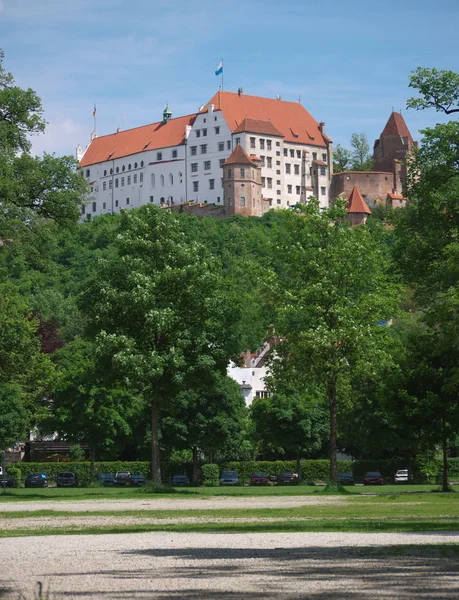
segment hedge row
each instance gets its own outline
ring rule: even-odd
[[[277,475],[284,471],[296,472],[297,468],[296,461],[267,461],[225,462],[219,465],[202,465],[202,473],[205,481],[211,481],[217,478],[219,473],[224,470],[236,470],[242,479],[248,479],[252,473],[258,471],[265,472],[269,475]],[[18,467],[21,471],[21,478],[25,479],[28,475],[41,472],[47,474],[52,481],[59,472],[68,471],[75,473],[81,481],[89,479],[90,462],[68,462],[64,463],[50,462],[20,462],[11,464],[10,468]],[[363,460],[359,461],[343,460],[338,460],[338,472],[352,471],[355,477],[362,477],[366,471],[379,471],[387,478],[392,477],[398,469],[408,468],[408,465],[400,460]],[[128,462],[119,461],[115,462],[95,462],[95,475],[106,472],[114,474],[119,471],[128,471],[149,476],[151,472],[150,462]],[[303,480],[325,481],[329,475],[329,460],[303,460],[301,463]],[[429,461],[428,468],[414,469],[422,472],[428,470],[431,475],[437,475],[441,473],[441,461]],[[459,477],[459,458],[450,458],[449,463],[449,476]],[[173,472],[185,472],[190,470],[189,465],[184,465],[184,469],[177,469]]]

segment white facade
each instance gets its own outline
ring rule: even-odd
[[[250,406],[255,398],[260,397],[266,397],[270,394],[266,390],[265,383],[265,379],[268,373],[267,367],[238,367],[231,363],[230,364],[227,371],[228,376],[230,377],[239,384],[241,393],[245,400],[247,406]]]

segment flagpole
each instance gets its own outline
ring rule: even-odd
[[[94,122],[94,134],[96,134],[96,114],[97,110],[96,108],[96,104],[94,104],[93,116]]]
[[[222,76],[221,82],[221,86],[223,92],[224,87],[223,89],[223,65],[224,67],[223,62],[223,57],[221,60],[222,65],[222,69],[221,78]]]

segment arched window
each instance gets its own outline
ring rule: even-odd
[[[161,175],[160,178],[161,187],[164,187],[164,175]]]
[[[151,186],[154,190],[155,186],[155,176],[154,172],[151,176]]]
[[[138,165],[137,166],[137,162],[134,163],[134,168],[136,169]]]
[[[104,176],[108,175],[107,174],[107,170],[104,170]]]
[[[131,170],[131,164],[128,165],[128,170]]]
[[[111,167],[110,171],[110,175],[114,174],[113,173],[113,169]]]
[[[169,176],[169,184],[172,185],[173,185],[174,182],[172,173],[170,173]]]
[[[160,198],[160,203],[163,204],[165,203],[165,198],[163,197]]]
[[[116,167],[116,173],[119,173],[119,167]]]
[[[144,161],[141,161],[140,166],[143,167],[144,167]]]
[[[122,169],[123,173],[125,171],[125,167],[123,164]]]

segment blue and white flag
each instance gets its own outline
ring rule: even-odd
[[[215,71],[215,75],[217,76],[223,73],[223,61],[221,61],[217,67]]]

